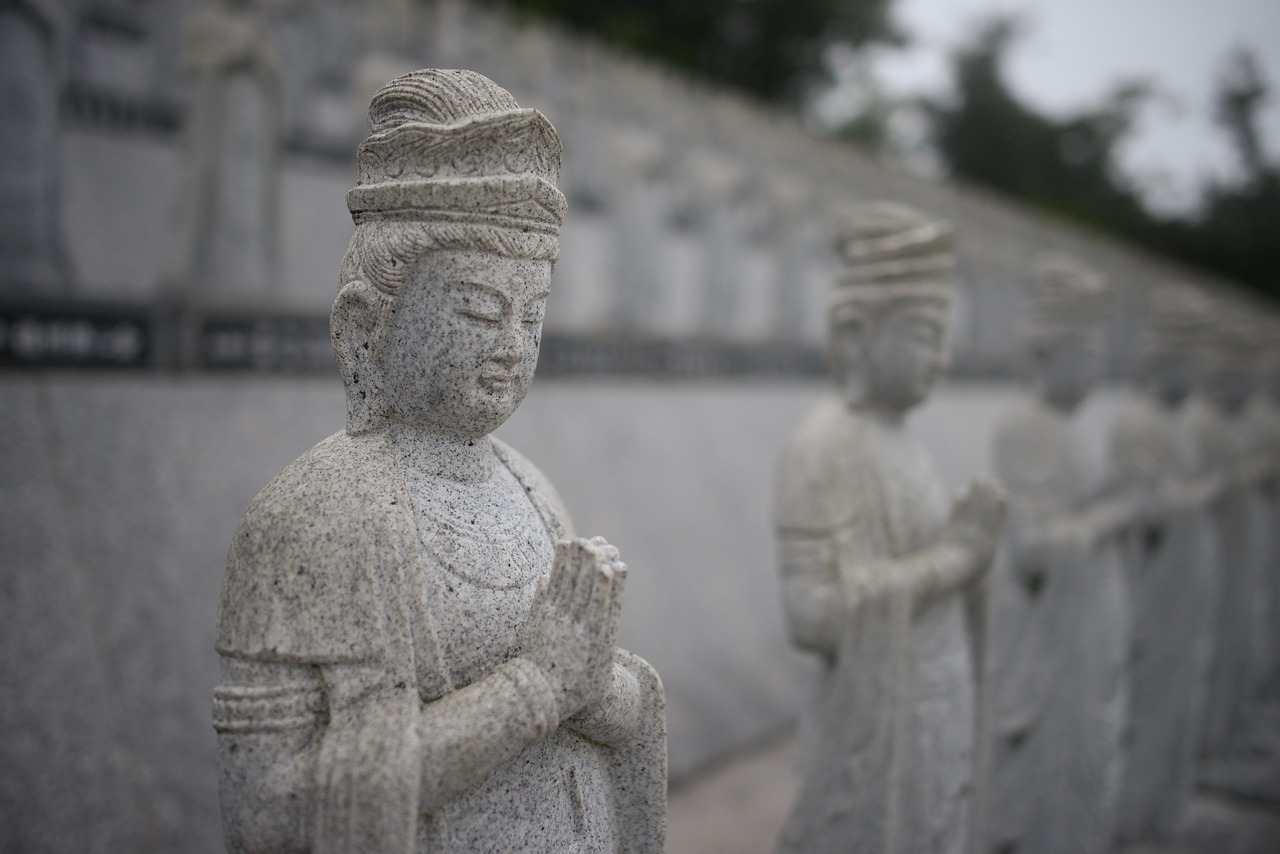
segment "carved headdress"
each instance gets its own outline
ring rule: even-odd
[[[369,111],[371,135],[358,147],[358,185],[347,193],[347,205],[356,224],[382,220],[453,223],[488,226],[557,236],[568,206],[558,186],[562,154],[561,141],[553,126],[538,110],[522,109],[508,92],[484,76],[468,70],[424,69],[398,77],[374,94]]]
[[[838,218],[836,246],[842,265],[832,305],[863,301],[880,302],[902,298],[950,299],[952,291],[951,275],[955,266],[953,229],[947,221],[934,220],[907,206],[884,202],[872,202],[848,209]]]
[[[1060,255],[1049,255],[1039,260],[1035,266],[1023,337],[1033,344],[1053,340],[1101,333],[1112,305],[1112,292],[1104,275],[1072,258]]]

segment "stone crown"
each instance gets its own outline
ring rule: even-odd
[[[551,123],[537,110],[520,108],[509,93],[475,72],[428,69],[397,78],[376,94],[370,108],[371,135],[358,147],[358,185],[347,193],[348,207],[355,223],[387,219],[462,222],[557,234],[568,207],[558,187],[563,145]]]
[[[837,224],[836,248],[843,265],[838,284],[841,290],[860,291],[867,288],[899,290],[913,288],[928,283],[946,293],[955,264],[953,227],[947,221],[931,220],[912,208],[892,203],[876,202],[850,208],[841,215]]]

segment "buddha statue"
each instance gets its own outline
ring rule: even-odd
[[[976,657],[971,606],[996,544],[1004,517],[1004,493],[992,479],[978,478],[961,498],[950,503],[928,452],[912,440],[903,426],[907,414],[928,396],[945,368],[953,260],[951,227],[900,205],[879,203],[852,208],[838,225],[838,248],[844,267],[829,308],[829,353],[838,392],[807,416],[786,446],[777,467],[775,510],[783,602],[793,643],[822,660],[822,685],[802,724],[801,786],[779,844],[782,852],[962,852],[969,822],[975,725]]]
[[[1239,769],[1263,750],[1275,749],[1264,744],[1267,734],[1255,714],[1272,655],[1265,561],[1268,527],[1263,489],[1268,469],[1259,455],[1246,409],[1255,392],[1263,348],[1256,324],[1236,309],[1218,309],[1203,318],[1203,354],[1197,397],[1188,415],[1198,463],[1205,473],[1219,478],[1221,492],[1212,510],[1221,548],[1215,572],[1218,590],[1211,665],[1201,747],[1203,785],[1253,795],[1249,783],[1241,783]]]
[[[369,110],[371,133],[358,150],[358,185],[346,197],[356,227],[345,256],[331,319],[332,342],[348,398],[347,426],[295,460],[252,501],[230,548],[216,632],[223,674],[214,696],[224,834],[230,851],[395,852],[660,852],[664,845],[666,753],[662,685],[646,662],[614,646],[627,568],[607,541],[574,538],[568,515],[551,484],[529,461],[490,434],[519,406],[532,380],[566,200],[557,187],[562,145],[550,122],[479,73],[432,69],[400,76],[375,94]]]
[[[1126,555],[1132,612],[1130,728],[1121,797],[1120,838],[1125,843],[1168,843],[1177,840],[1195,784],[1196,738],[1202,709],[1216,598],[1217,541],[1207,510],[1217,485],[1198,477],[1193,452],[1182,417],[1199,369],[1201,326],[1212,305],[1206,295],[1185,285],[1166,284],[1152,294],[1138,350],[1137,387],[1116,416],[1111,428],[1109,456],[1113,479],[1138,500],[1148,502],[1150,515],[1129,540]]]
[[[1268,317],[1259,331],[1267,343],[1261,349],[1258,360],[1258,388],[1247,407],[1246,414],[1258,461],[1258,484],[1265,521],[1263,527],[1268,534],[1263,572],[1270,617],[1267,634],[1262,640],[1271,652],[1268,670],[1263,674],[1262,695],[1268,703],[1280,702],[1280,323],[1273,317]]]
[[[1101,377],[1104,323],[1110,302],[1106,279],[1071,258],[1051,257],[1040,260],[1034,273],[1023,336],[1028,363],[1037,384],[1036,392],[1004,415],[995,432],[993,454],[997,474],[1007,483],[1011,499],[1008,539],[992,576],[987,628],[989,655],[985,665],[981,787],[985,823],[974,847],[984,854],[1003,852],[1093,854],[1110,851],[1115,832],[1122,761],[1122,733],[1127,720],[1129,608],[1118,537],[1133,523],[1134,509],[1127,496],[1110,496],[1074,431],[1072,416]]]

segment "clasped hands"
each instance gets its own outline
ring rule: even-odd
[[[561,721],[602,703],[612,681],[614,654],[627,568],[616,549],[602,538],[559,540],[551,573],[541,579],[534,597],[530,617],[524,628],[521,655],[539,666],[556,692]]]

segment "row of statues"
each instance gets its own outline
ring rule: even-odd
[[[1271,615],[1278,574],[1263,564],[1263,500],[1275,512],[1275,459],[1245,455],[1238,418],[1257,353],[1237,349],[1252,334],[1246,324],[1207,323],[1204,299],[1181,289],[1158,303],[1144,357],[1146,389],[1116,421],[1111,482],[1096,480],[1068,420],[1097,379],[1109,291],[1100,276],[1061,260],[1037,274],[1025,336],[1041,394],[1001,424],[993,453],[997,477],[980,476],[951,503],[927,453],[906,432],[905,417],[928,396],[945,369],[953,260],[952,228],[899,205],[855,207],[838,225],[842,272],[829,307],[829,350],[838,392],[802,423],[779,461],[776,506],[783,605],[795,643],[824,662],[822,686],[801,724],[801,791],[779,842],[782,852],[1105,852],[1121,839],[1174,834],[1196,775],[1271,749],[1259,701],[1280,688]],[[666,745],[662,684],[649,664],[615,646],[627,566],[604,538],[578,538],[553,486],[526,458],[491,435],[517,408],[531,384],[566,202],[558,187],[561,142],[549,121],[476,72],[431,69],[400,76],[374,95],[348,206],[356,225],[341,270],[330,330],[348,401],[347,426],[294,461],[250,505],[231,545],[217,628],[223,676],[214,697],[225,840],[232,851],[662,852],[665,843]],[[1276,447],[1277,402],[1258,395],[1249,422]],[[1212,397],[1178,411],[1198,371]]]
[[[999,484],[981,477],[949,509],[927,453],[906,438],[903,416],[928,396],[944,359],[951,233],[947,225],[895,204],[858,207],[838,228],[845,270],[830,307],[829,350],[839,394],[813,412],[794,435],[779,464],[775,501],[783,596],[793,642],[824,662],[822,690],[802,726],[801,793],[782,837],[781,851],[971,852],[981,854],[1109,852],[1126,843],[1172,843],[1187,836],[1189,799],[1198,784],[1248,798],[1277,799],[1280,766],[1275,618],[1280,575],[1273,535],[1280,516],[1280,343],[1274,321],[1231,315],[1188,286],[1170,285],[1154,297],[1141,351],[1141,386],[1113,417],[1103,467],[1090,453],[1072,419],[1101,376],[1111,295],[1104,277],[1068,258],[1047,258],[1035,273],[1021,336],[1037,392],[1002,417],[993,436],[992,459]]]

